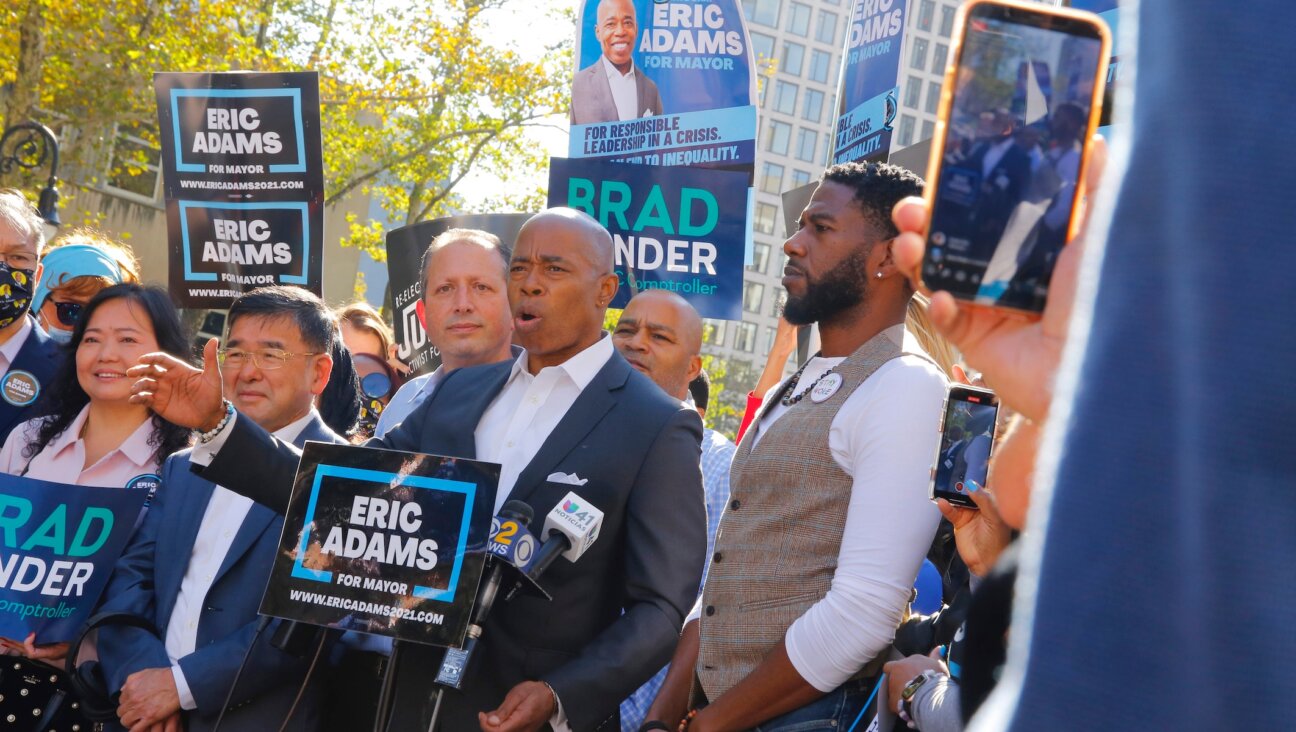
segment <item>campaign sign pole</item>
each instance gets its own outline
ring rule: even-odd
[[[832,158],[833,164],[857,161],[885,162],[889,153],[893,124],[898,108],[899,89],[896,83],[900,60],[907,0],[854,0],[842,63],[841,81],[838,94],[839,108]]]
[[[611,307],[622,309],[633,295],[650,288],[675,292],[691,303],[703,317],[740,320],[745,239],[748,232],[745,204],[749,190],[745,173],[684,167],[668,168],[555,158],[551,160],[548,205],[578,208],[598,220],[612,234],[619,288]]]
[[[324,196],[318,81],[316,72],[272,73],[156,73],[154,79],[161,141],[169,244],[169,280],[171,293],[182,307],[227,308],[239,295],[264,285],[296,285],[322,295],[322,267]]]
[[[0,636],[20,642],[34,632],[38,643],[64,642],[73,639],[94,610],[115,566],[132,533],[150,491],[143,489],[104,488],[62,484],[6,475],[0,477]]]
[[[387,233],[385,241],[395,334],[399,359],[410,366],[412,375],[430,373],[440,365],[440,352],[429,342],[418,313],[422,296],[422,258],[434,239],[447,230],[461,228],[483,230],[499,238],[505,252],[511,251],[521,227],[532,214],[510,213],[466,215],[438,218],[391,230]]]

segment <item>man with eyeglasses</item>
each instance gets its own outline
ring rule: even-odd
[[[154,505],[114,571],[103,610],[137,613],[159,628],[159,636],[130,627],[101,630],[99,652],[112,691],[121,690],[119,719],[129,729],[168,729],[175,718],[189,731],[210,729],[221,710],[238,666],[253,638],[261,595],[268,578],[284,521],[275,512],[191,472],[190,451],[182,451],[167,461]],[[300,447],[306,440],[342,442],[324,423],[312,404],[327,382],[332,368],[331,347],[339,335],[331,312],[319,297],[296,287],[265,287],[243,295],[231,306],[229,339],[218,354],[224,393],[237,411],[277,437]],[[246,663],[221,728],[232,730],[280,729],[306,673],[306,662],[272,647],[262,638]],[[314,732],[320,725],[320,683],[313,683],[293,714],[289,729]]]
[[[0,193],[0,375],[0,440],[5,439],[14,427],[34,415],[31,410],[40,400],[44,387],[52,377],[62,359],[56,343],[36,323],[30,313],[32,297],[41,277],[40,255],[44,244],[43,222],[33,205],[16,189],[2,189]]]

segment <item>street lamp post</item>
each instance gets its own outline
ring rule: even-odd
[[[53,228],[61,225],[58,212],[60,194],[57,188],[57,174],[59,162],[59,143],[53,132],[47,126],[34,122],[24,122],[6,129],[0,137],[0,175],[6,175],[16,168],[30,171],[42,168],[49,160],[50,172],[46,186],[40,193],[37,208],[43,220]]]

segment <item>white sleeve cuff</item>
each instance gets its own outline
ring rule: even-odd
[[[702,594],[700,593],[694,605],[685,619],[683,625],[686,625],[691,622],[699,621],[702,613]]]
[[[190,456],[190,462],[205,467],[210,465],[217,453],[227,440],[239,415],[236,410],[217,434],[210,441],[205,443],[198,440]]]
[[[178,664],[172,664],[171,670],[182,710],[194,710],[197,706],[182,670]]]
[[[563,708],[562,702],[556,691],[550,686],[549,688],[554,697],[556,704],[556,710],[553,716],[550,718],[549,723],[554,732],[570,732],[567,716]]]

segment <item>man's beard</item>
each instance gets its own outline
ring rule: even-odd
[[[784,316],[792,325],[806,325],[823,321],[845,310],[859,305],[865,301],[868,280],[866,262],[869,253],[868,249],[862,249],[844,259],[816,281],[811,281],[807,275],[806,292],[804,296],[794,297],[789,293],[784,308]]]

